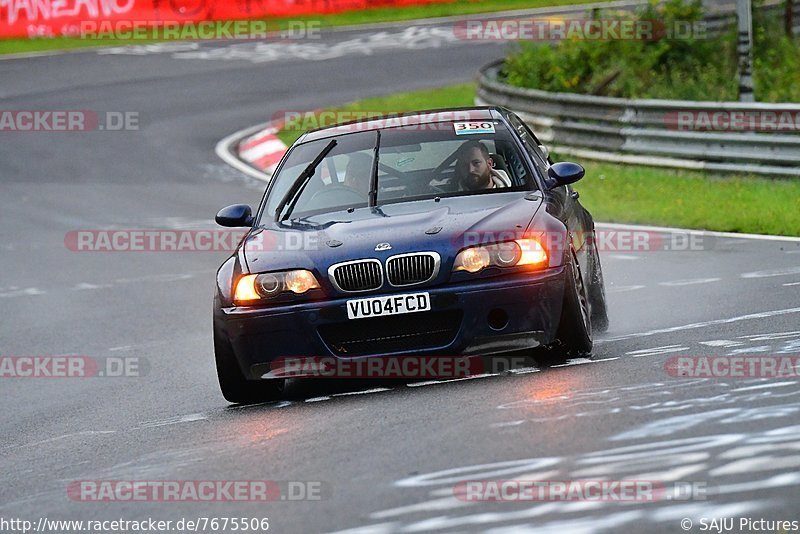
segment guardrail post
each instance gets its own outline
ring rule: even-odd
[[[737,0],[736,7],[737,11],[738,39],[737,43],[739,74],[739,100],[742,102],[754,102],[754,92],[752,74],[752,13],[750,0]]]

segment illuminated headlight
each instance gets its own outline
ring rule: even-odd
[[[234,301],[238,304],[250,304],[264,300],[272,299],[286,292],[297,294],[302,294],[312,289],[318,289],[320,286],[313,274],[306,270],[294,270],[284,272],[244,275],[237,282],[234,293]]]
[[[285,273],[284,280],[284,286],[287,290],[296,294],[302,294],[312,289],[318,288],[320,287],[315,277],[310,271],[304,270],[298,270]]]
[[[534,239],[520,239],[518,240],[473,247],[462,250],[457,256],[454,264],[453,271],[459,271],[463,270],[472,273],[478,272],[489,266],[502,267],[528,266],[541,267],[547,264],[548,258],[547,253],[539,242]]]

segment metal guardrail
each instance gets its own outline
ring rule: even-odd
[[[501,60],[481,69],[476,100],[478,104],[501,105],[518,113],[531,127],[543,143],[558,152],[592,159],[673,167],[783,176],[800,176],[800,104],[780,104],[662,100],[638,100],[551,92],[510,86],[499,80]],[[691,113],[690,117],[724,111],[727,116],[736,117],[736,112],[754,114],[773,113],[780,117],[792,117],[796,128],[793,132],[697,131],[683,131],[678,122],[679,113]]]
[[[779,176],[800,176],[800,104],[783,104],[612,98],[568,93],[557,93],[511,86],[501,81],[502,59],[481,69],[476,100],[477,104],[501,105],[517,112],[552,150],[588,159],[660,166]],[[678,118],[680,112],[692,117],[723,111],[727,117],[770,117],[774,114],[785,121],[779,131],[703,131],[682,128]],[[706,18],[711,33],[718,33],[736,19],[724,10]],[[778,5],[767,5],[760,9],[775,10]],[[788,128],[785,122],[787,117],[792,121]]]

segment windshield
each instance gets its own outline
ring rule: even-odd
[[[533,183],[510,133],[500,121],[483,121],[473,126],[474,133],[462,123],[448,123],[381,130],[376,205],[405,201],[470,194],[479,194],[531,188]],[[289,219],[301,218],[316,214],[369,206],[369,196],[378,133],[374,130],[347,134],[336,137],[336,145],[322,160],[296,200]],[[329,138],[301,144],[292,149],[280,171],[273,178],[263,218],[273,218],[281,201],[306,168],[331,143]]]

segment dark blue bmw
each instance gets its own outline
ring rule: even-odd
[[[233,255],[225,261],[217,273],[214,312],[214,346],[219,381],[224,397],[232,403],[248,403],[281,398],[283,380],[274,375],[274,363],[286,358],[324,357],[342,359],[376,358],[405,355],[485,355],[547,346],[562,356],[591,353],[593,332],[608,327],[601,266],[594,242],[594,222],[570,185],[583,177],[584,169],[575,163],[552,163],[534,134],[513,112],[497,107],[429,111],[345,124],[303,134],[282,159],[255,214],[244,204],[221,209],[215,220],[222,226],[251,228]]]

